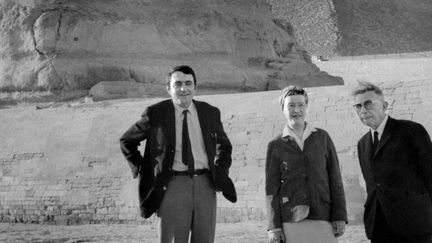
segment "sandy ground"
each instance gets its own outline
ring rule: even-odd
[[[103,242],[117,243],[115,242],[133,243],[144,242],[148,243],[157,242],[157,225],[151,225],[112,224],[110,225],[103,224],[67,226],[32,224],[20,224],[0,223],[0,242],[19,242],[52,243]],[[247,222],[218,224],[216,230],[216,243],[257,243],[266,242],[266,221],[245,221]],[[370,242],[365,238],[364,229],[362,225],[349,225],[344,235],[339,239],[339,243],[357,243]]]

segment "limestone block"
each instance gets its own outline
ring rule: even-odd
[[[288,75],[290,74],[294,74],[300,76],[305,76],[310,75],[320,70],[314,65],[312,65],[302,62],[291,62],[289,63],[285,63],[281,68],[284,74]]]
[[[136,179],[131,179],[126,181],[123,186],[119,191],[119,198],[121,199],[122,203],[128,207],[134,207],[138,206],[138,194],[137,196],[138,180]]]
[[[146,95],[146,91],[144,85],[140,83],[137,83],[133,81],[102,81],[92,87],[89,91],[89,95],[92,96],[94,101],[109,99],[117,98],[136,97],[143,97]]]
[[[236,132],[231,134],[231,143],[235,146],[247,144],[250,140],[251,139],[248,135],[248,132],[246,131],[239,131],[241,132]]]
[[[58,32],[59,28],[59,23],[61,16],[61,11],[48,11],[50,12],[45,12],[40,15],[35,21],[34,27],[35,49],[44,54],[45,55],[53,54],[56,50],[56,43],[59,37],[60,37]]]

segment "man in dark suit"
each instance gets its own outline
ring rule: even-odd
[[[352,91],[355,101],[354,108],[363,124],[372,128],[358,141],[358,153],[361,169],[366,183],[367,195],[364,214],[364,221],[367,237],[374,243],[419,243],[432,242],[432,145],[429,135],[422,125],[413,121],[393,119],[386,114],[388,105],[380,88],[368,82],[359,82],[359,86]]]
[[[167,76],[167,90],[171,98],[150,106],[146,108],[140,120],[130,127],[120,139],[121,149],[131,168],[133,176],[139,178],[139,196],[141,213],[142,217],[149,217],[156,211],[159,221],[159,234],[160,242],[165,243],[169,242],[186,243],[190,237],[190,242],[214,242],[216,217],[216,191],[221,191],[226,198],[232,202],[236,202],[236,192],[233,184],[228,175],[231,159],[232,146],[223,128],[219,109],[204,102],[197,101],[193,99],[197,89],[197,81],[194,71],[188,66],[176,66]],[[138,150],[138,145],[146,139],[144,157]]]

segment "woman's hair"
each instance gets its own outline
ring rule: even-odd
[[[287,98],[285,97],[296,95],[302,95],[305,97],[305,101],[307,105],[308,103],[308,96],[305,90],[302,88],[298,86],[291,85],[286,87],[282,90],[282,93],[279,99],[279,102],[282,109],[283,111],[284,104],[284,100]]]

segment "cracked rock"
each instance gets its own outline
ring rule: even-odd
[[[0,2],[1,28],[0,43],[5,43],[1,48],[3,66],[0,70],[0,90],[65,90],[70,91],[83,90],[87,91],[100,81],[112,81],[133,80],[145,85],[145,95],[166,94],[164,75],[173,66],[183,64],[191,65],[196,71],[201,87],[211,90],[266,90],[269,86],[267,77],[273,73],[276,65],[258,66],[249,65],[250,59],[281,59],[283,63],[297,62],[303,69],[297,74],[296,68],[291,68],[292,75],[283,74],[279,77],[305,76],[305,70],[314,70],[308,56],[297,43],[293,35],[290,23],[280,20],[274,22],[269,3],[264,0],[238,0],[234,1],[214,0],[196,0],[134,1],[127,0],[57,1],[26,0],[28,1],[16,1]],[[307,81],[304,86],[318,85]]]

